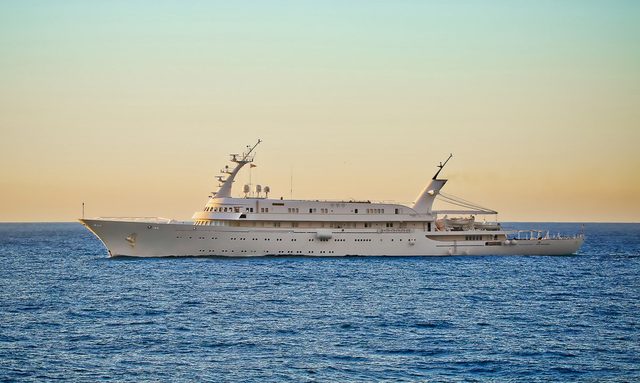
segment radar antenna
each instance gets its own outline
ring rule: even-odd
[[[454,155],[450,154],[446,161],[444,163],[440,162],[437,166],[439,169],[433,177],[432,179],[434,180],[437,179],[437,178],[439,174],[448,162],[453,156]]]
[[[254,150],[262,141],[261,139],[257,139],[259,140],[251,147],[252,146],[247,146],[248,150],[240,155],[238,154],[231,154],[231,161],[237,163],[245,163],[252,162],[253,160],[253,156],[251,156],[251,155]],[[241,157],[240,159],[237,157]]]
[[[253,146],[247,146],[247,149],[244,153],[240,154],[235,153],[231,155],[231,161],[237,165],[232,169],[227,166],[221,170],[222,176],[218,176],[216,177],[220,183],[220,187],[215,197],[220,198],[230,197],[232,185],[237,174],[243,166],[254,161],[255,155],[254,149],[263,141],[259,139]]]

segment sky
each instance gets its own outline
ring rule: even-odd
[[[640,1],[462,1],[72,1],[0,1],[0,221],[72,221],[80,217],[82,202],[86,202],[86,216],[159,216],[185,220],[202,207],[217,184],[214,177],[227,162],[229,153],[237,153],[260,138],[252,182],[270,186],[274,197],[308,199],[355,199],[411,203],[450,152],[455,155],[441,175],[450,180],[443,191],[497,210],[503,221],[640,222]],[[246,172],[239,175],[235,190],[239,196],[250,175]]]

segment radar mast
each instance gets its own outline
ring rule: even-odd
[[[231,196],[232,185],[237,174],[243,166],[254,161],[255,154],[254,151],[257,146],[263,141],[259,139],[252,147],[247,146],[248,150],[241,154],[231,154],[230,161],[237,164],[231,171],[227,166],[221,173],[229,175],[225,178],[224,176],[217,176],[219,182],[221,183],[218,192],[215,193],[214,198],[223,198]]]

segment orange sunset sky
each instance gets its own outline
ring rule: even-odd
[[[436,171],[435,165],[455,153],[442,175],[450,180],[444,191],[500,211],[499,220],[640,222],[640,1],[608,1],[351,1],[250,1],[226,2],[132,1],[86,2],[5,1],[0,4],[0,221],[72,221],[79,217],[84,200],[87,216],[160,216],[186,220],[203,205],[216,184],[214,177],[229,157],[261,137],[251,181],[270,186],[274,197],[289,197],[293,174],[293,198],[391,200],[409,204]],[[234,188],[238,196],[249,175],[245,170]]]

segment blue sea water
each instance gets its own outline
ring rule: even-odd
[[[521,256],[505,257],[381,258],[281,258],[225,259],[221,258],[109,259],[101,243],[79,224],[0,224],[0,381],[70,380],[75,381],[288,381],[292,382],[405,381],[462,381],[565,382],[640,381],[640,224],[585,224],[586,242],[578,255],[558,257]],[[563,232],[580,231],[580,224],[535,224],[512,224]]]

